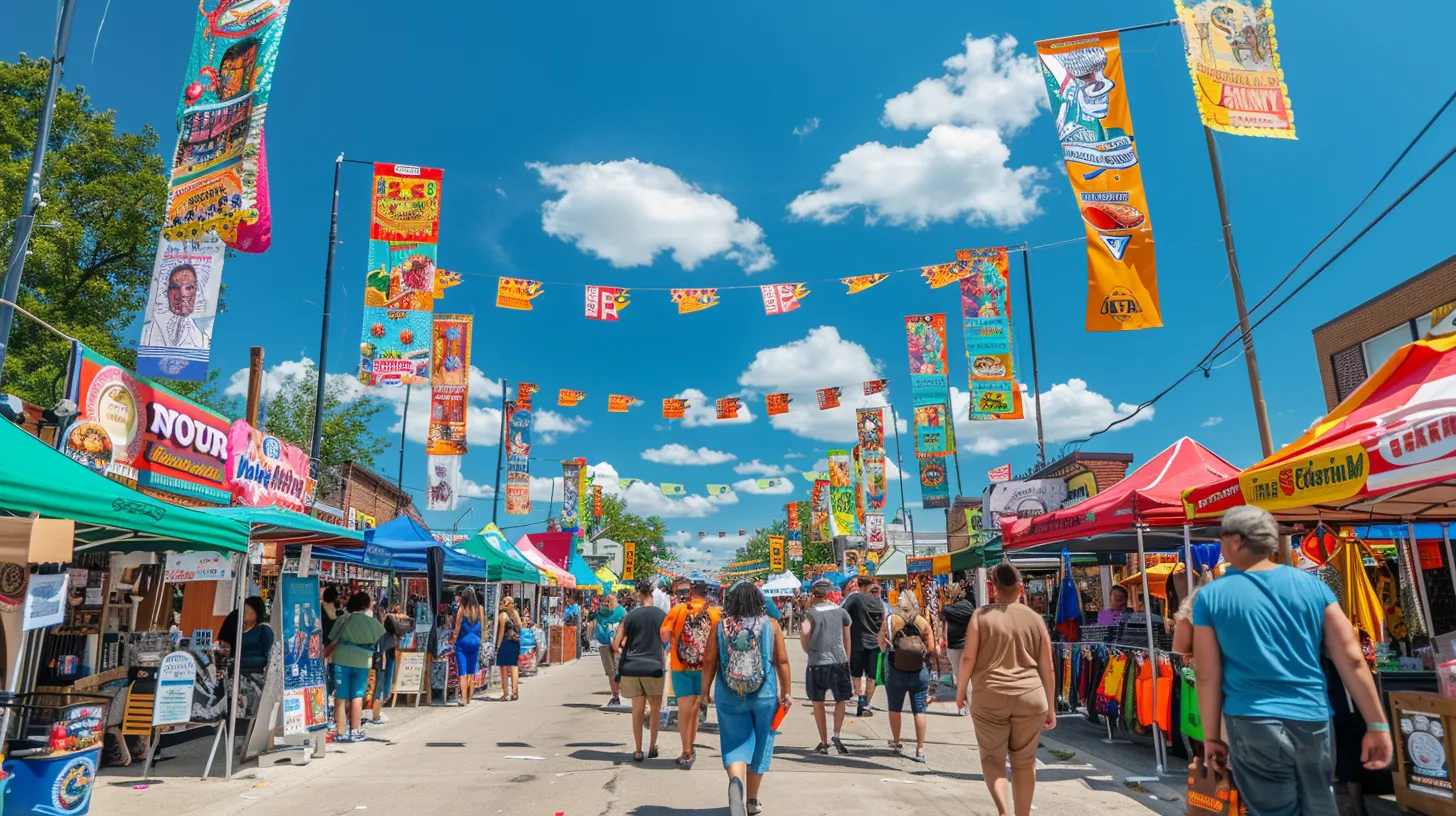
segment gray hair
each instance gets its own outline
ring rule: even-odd
[[[1243,545],[1252,552],[1267,557],[1272,555],[1278,550],[1279,538],[1278,526],[1272,514],[1261,508],[1249,505],[1242,505],[1229,510],[1223,518],[1220,530],[1220,536],[1235,534],[1241,536]]]

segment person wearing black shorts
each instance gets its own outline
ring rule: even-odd
[[[821,740],[815,752],[827,756],[831,741],[827,726],[826,696],[832,692],[835,702],[832,745],[841,756],[849,753],[840,736],[846,713],[846,705],[852,693],[848,656],[851,643],[851,617],[846,610],[830,601],[827,597],[834,585],[822,577],[811,586],[811,600],[801,624],[801,646],[807,655],[806,686],[808,695],[813,704],[814,716]]]
[[[870,706],[874,694],[880,658],[879,632],[884,620],[884,607],[880,597],[881,589],[873,576],[859,576],[859,590],[845,598],[841,607],[849,614],[851,622],[851,634],[848,665],[855,693],[859,695],[856,717],[867,717],[872,715]]]

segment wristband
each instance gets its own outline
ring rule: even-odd
[[[1390,730],[1389,724],[1385,722],[1378,723],[1367,723],[1367,731],[1378,732],[1389,732]]]

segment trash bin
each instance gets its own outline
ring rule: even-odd
[[[86,751],[10,759],[3,763],[3,770],[9,775],[8,786],[3,797],[3,816],[42,814],[49,816],[80,816],[89,812],[90,799],[98,767],[101,748],[97,746]]]

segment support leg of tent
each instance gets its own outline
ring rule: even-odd
[[[1191,597],[1194,589],[1194,566],[1192,557],[1191,542],[1191,525],[1184,524],[1183,528],[1185,559],[1185,569],[1187,588],[1187,593],[1184,597]],[[1170,610],[1175,612],[1178,610]]]
[[[235,556],[234,584],[235,592],[235,607],[237,619],[235,639],[236,647],[233,651],[233,667],[231,689],[228,708],[227,739],[225,758],[224,778],[231,779],[233,770],[233,754],[236,749],[236,734],[238,699],[240,688],[241,652],[244,608],[250,581],[250,570],[249,553],[243,553]],[[248,544],[251,551],[252,542]]]
[[[1146,574],[1148,566],[1144,544],[1144,527],[1139,524],[1136,529],[1139,562],[1142,572],[1143,612],[1151,667],[1152,689],[1152,700],[1155,710],[1158,697],[1158,684],[1159,676],[1156,646],[1151,618],[1151,609],[1149,587],[1150,581]],[[1158,725],[1155,711],[1153,719],[1154,746],[1156,767],[1155,776],[1150,781],[1155,781],[1166,773],[1166,766],[1162,733]],[[1140,778],[1130,778],[1129,781],[1145,781]]]
[[[1451,546],[1450,525],[1446,523],[1442,523],[1444,553],[1443,554],[1451,576],[1453,587],[1456,587],[1456,558],[1453,558]]]
[[[1420,560],[1419,548],[1416,538],[1413,521],[1407,520],[1408,541],[1409,547],[1408,551],[1416,582],[1415,590],[1423,614],[1428,635],[1434,636],[1433,628],[1434,624],[1431,615],[1424,578],[1424,574]]]

